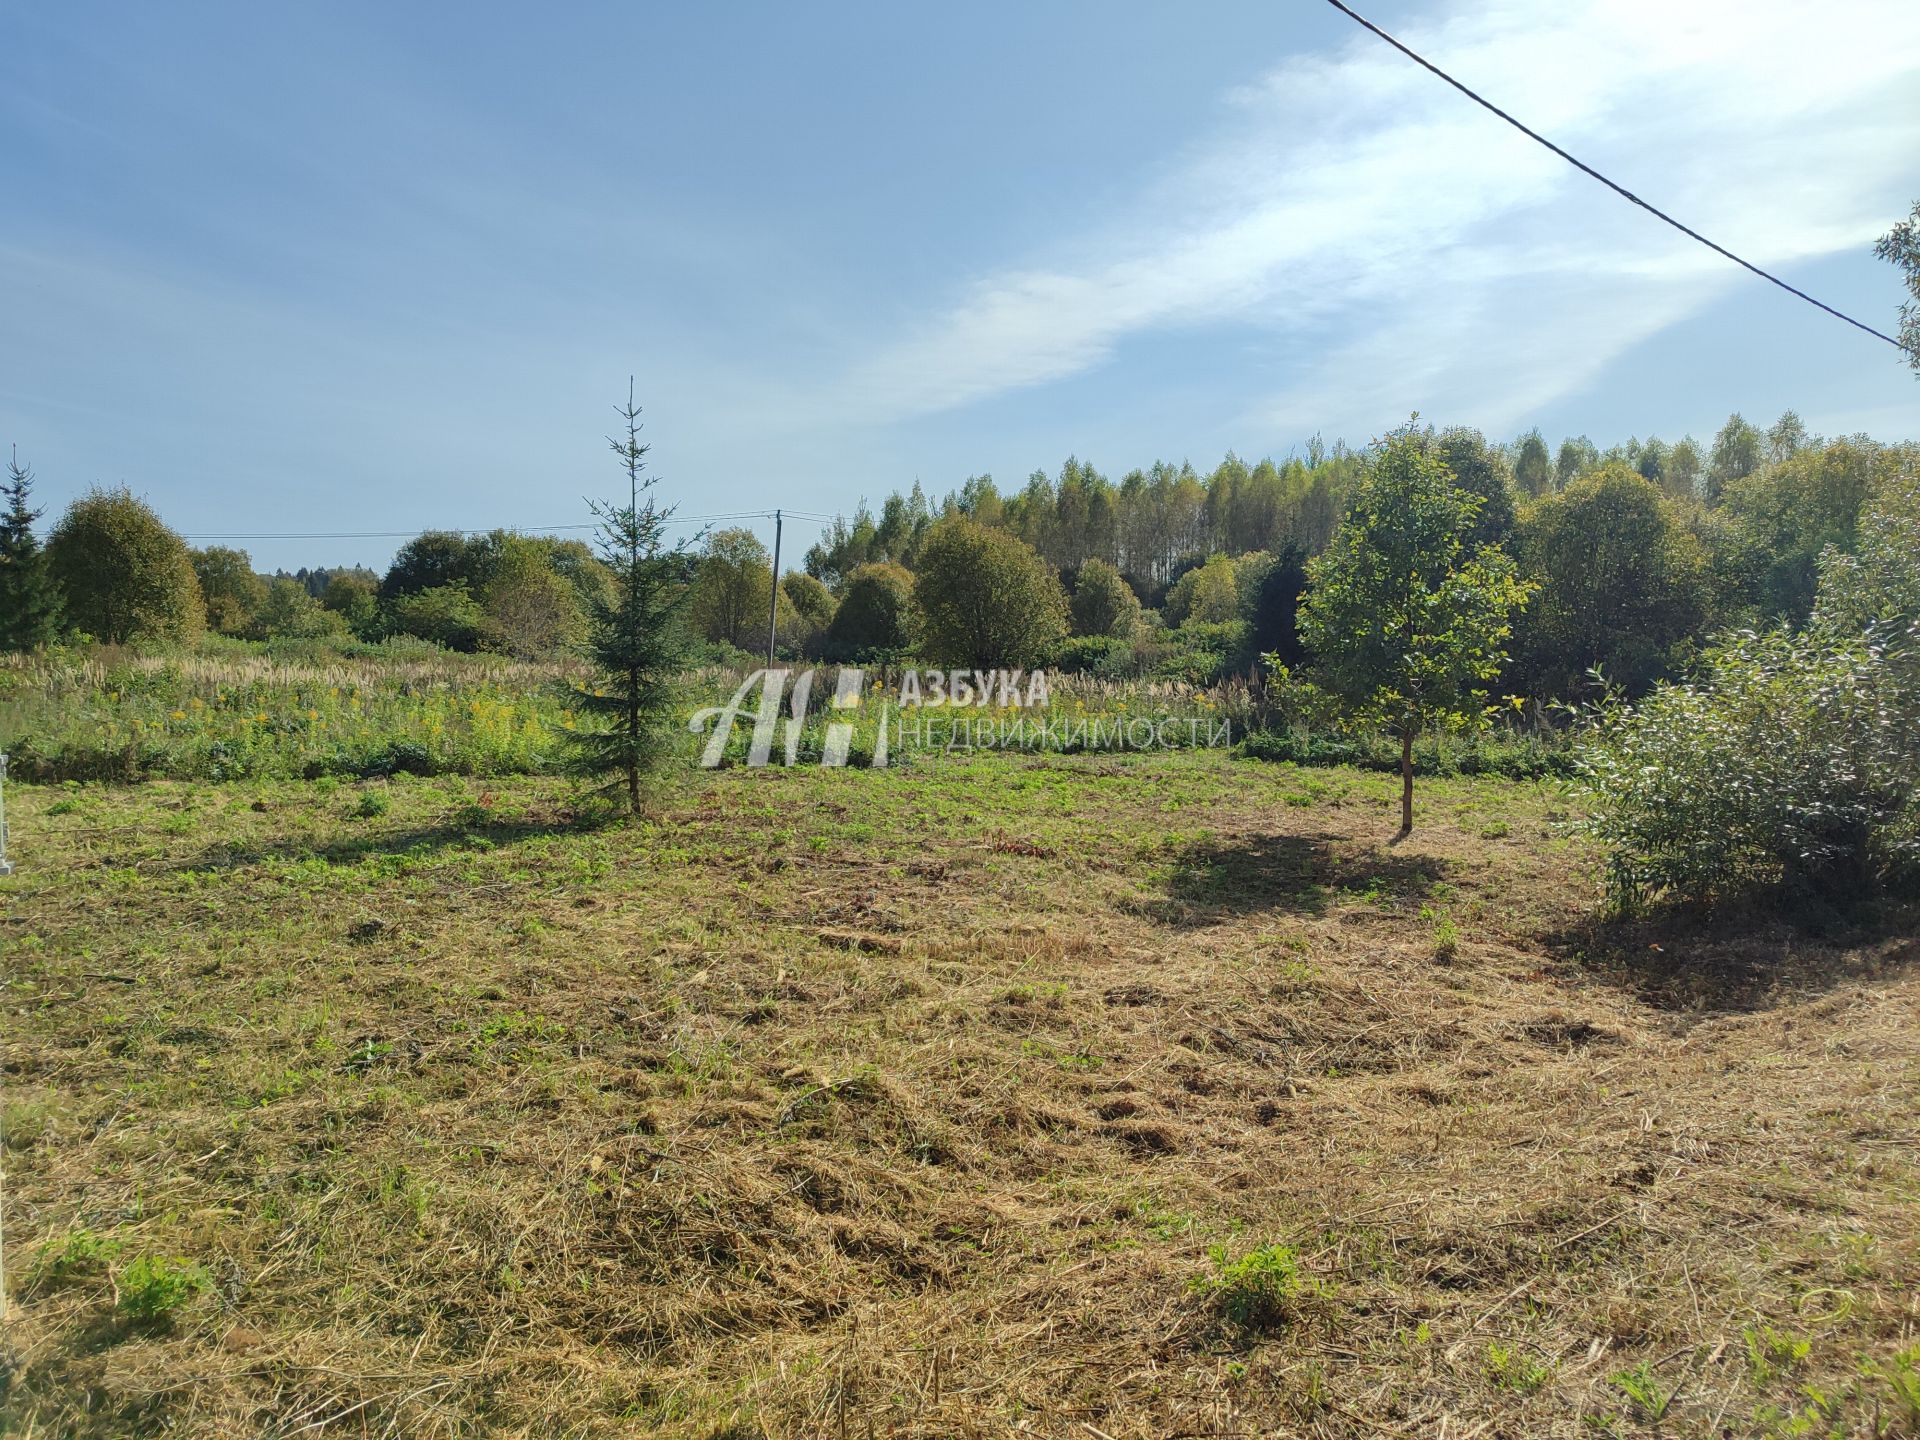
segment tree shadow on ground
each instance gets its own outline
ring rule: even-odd
[[[174,867],[177,871],[205,873],[240,869],[275,861],[319,860],[332,866],[351,866],[376,858],[425,857],[455,849],[491,849],[552,836],[575,836],[611,828],[621,817],[587,811],[579,815],[555,815],[532,818],[451,817],[438,822],[393,829],[373,829],[364,834],[323,840],[288,837],[265,840],[238,839],[220,842]]]
[[[1278,912],[1319,915],[1340,893],[1389,904],[1417,897],[1446,873],[1446,861],[1434,856],[1401,854],[1376,845],[1355,849],[1340,836],[1321,834],[1257,834],[1210,838],[1184,846],[1176,855],[1166,896],[1145,902],[1141,912],[1161,924],[1181,928],[1199,928],[1242,917]]]
[[[1666,1010],[1718,1015],[1762,1011],[1796,997],[1823,993],[1840,985],[1898,974],[1920,961],[1920,905],[1885,904],[1841,910],[1751,903],[1714,909],[1677,907],[1630,920],[1588,919],[1546,938],[1546,944],[1587,972],[1627,990],[1644,1003]]]

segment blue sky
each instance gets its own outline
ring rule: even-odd
[[[131,485],[188,535],[568,525],[618,482],[603,440],[633,372],[663,493],[690,515],[773,507],[832,512],[920,480],[934,496],[983,471],[1010,485],[1074,452],[1113,475],[1156,458],[1283,455],[1316,433],[1362,443],[1411,413],[1511,434],[1708,436],[1736,408],[1763,423],[1791,405],[1819,432],[1920,436],[1920,386],[1892,350],[1754,280],[1580,177],[1317,2],[1187,8],[1074,4],[913,7],[138,4],[0,7],[0,436],[35,465],[50,510],[95,482]],[[1582,156],[1717,239],[1888,330],[1902,289],[1870,244],[1920,197],[1920,7],[1907,0],[1555,0],[1374,4],[1373,17]],[[392,540],[248,541],[258,566],[386,561]]]

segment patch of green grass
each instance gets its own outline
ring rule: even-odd
[[[1552,1378],[1552,1367],[1522,1357],[1515,1348],[1491,1341],[1485,1351],[1486,1372],[1490,1381],[1498,1387],[1529,1395],[1541,1388]]]
[[[1251,1251],[1235,1259],[1229,1259],[1226,1245],[1218,1244],[1208,1250],[1213,1272],[1195,1279],[1192,1288],[1209,1298],[1222,1317],[1237,1328],[1248,1331],[1280,1329],[1295,1316],[1299,1299],[1318,1290],[1314,1284],[1302,1277],[1298,1255],[1292,1247],[1276,1242]]]
[[[1747,1328],[1743,1333],[1752,1382],[1757,1387],[1765,1387],[1781,1376],[1794,1370],[1808,1358],[1812,1347],[1811,1339],[1780,1332],[1769,1325]]]
[[[9,1150],[24,1150],[32,1147],[44,1138],[49,1128],[52,1106],[45,1100],[20,1100],[7,1102],[0,1106],[0,1145]]]
[[[181,1258],[142,1256],[136,1258],[115,1275],[115,1285],[118,1295],[116,1310],[135,1324],[159,1325],[169,1323],[212,1288],[211,1278],[203,1265]]]
[[[1897,1351],[1882,1361],[1869,1360],[1862,1365],[1861,1373],[1864,1378],[1881,1381],[1889,1392],[1893,1407],[1906,1433],[1920,1433],[1920,1343]]]
[[[1419,916],[1430,924],[1433,958],[1440,963],[1449,963],[1458,956],[1460,938],[1456,923],[1447,909],[1428,906],[1422,908]]]
[[[1645,1420],[1657,1424],[1665,1415],[1673,1400],[1674,1392],[1665,1388],[1654,1373],[1651,1362],[1643,1360],[1634,1367],[1617,1372],[1610,1377],[1610,1382],[1630,1400]]]
[[[1145,1227],[1153,1238],[1164,1241],[1193,1235],[1199,1223],[1193,1215],[1166,1208],[1155,1197],[1145,1197],[1134,1201],[1132,1208],[1134,1218]]]
[[[123,1249],[122,1242],[96,1233],[86,1228],[79,1228],[41,1247],[28,1270],[25,1287],[29,1292],[44,1293],[92,1278],[104,1277],[108,1267]]]

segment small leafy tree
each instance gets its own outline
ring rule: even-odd
[[[1682,650],[1704,625],[1709,597],[1706,555],[1672,498],[1621,462],[1611,462],[1585,473],[1563,490],[1532,505],[1515,542],[1525,572],[1540,583],[1517,649],[1522,676],[1538,695],[1569,695],[1596,668],[1638,695],[1672,670]]]
[[[586,633],[585,613],[576,586],[555,569],[555,546],[545,539],[518,535],[502,536],[480,597],[487,645],[522,659],[544,658],[579,645]]]
[[[386,607],[387,622],[395,633],[423,639],[450,649],[467,652],[477,650],[486,632],[487,616],[464,581],[456,581],[397,596]]]
[[[591,722],[571,733],[573,773],[604,782],[607,793],[622,793],[630,813],[643,808],[643,781],[658,772],[675,751],[674,726],[689,643],[683,616],[686,599],[684,542],[668,547],[664,534],[673,509],[662,509],[651,494],[657,479],[644,473],[649,446],[639,443],[640,415],[630,388],[629,401],[617,411],[624,422],[624,437],[608,439],[630,483],[628,506],[596,502],[599,557],[611,575],[610,593],[591,604],[588,652],[596,673],[594,684],[574,689],[574,704]]]
[[[1875,634],[1884,639],[1920,622],[1920,454],[1914,454],[1903,465],[1885,470],[1878,478],[1859,519],[1857,549],[1850,554],[1831,547],[1821,558],[1817,601],[1813,618],[1815,627],[1831,633]]]
[[[1513,464],[1514,485],[1529,498],[1538,498],[1551,488],[1553,477],[1553,462],[1544,439],[1537,427],[1521,437],[1516,446]]]
[[[1581,473],[1599,463],[1600,456],[1597,448],[1589,438],[1581,436],[1564,439],[1556,455],[1556,484],[1563,488]]]
[[[1511,615],[1524,606],[1533,587],[1517,577],[1512,560],[1496,546],[1466,547],[1478,524],[1481,499],[1457,487],[1447,466],[1412,428],[1391,435],[1374,456],[1330,548],[1308,565],[1309,588],[1300,613],[1302,636],[1318,664],[1322,682],[1356,712],[1386,725],[1401,741],[1401,838],[1413,825],[1413,746],[1418,735],[1435,724],[1464,727],[1485,723],[1485,688],[1505,662]]]
[[[310,639],[343,633],[347,626],[337,614],[323,608],[299,581],[282,575],[267,584],[265,597],[253,612],[246,633],[254,639]]]
[[[1132,588],[1112,564],[1095,557],[1083,564],[1077,577],[1070,607],[1073,633],[1078,636],[1128,638],[1139,623],[1141,612],[1140,603]]]
[[[382,601],[390,601],[402,596],[459,583],[475,589],[482,582],[487,543],[484,539],[450,531],[427,531],[402,545],[380,583],[379,592]]]
[[[1450,473],[1455,487],[1482,501],[1475,515],[1472,533],[1466,537],[1469,547],[1502,543],[1514,528],[1516,516],[1511,470],[1506,456],[1487,442],[1482,432],[1468,427],[1452,427],[1426,439]]]
[[[101,641],[121,644],[131,640],[186,640],[198,635],[205,625],[203,602],[187,544],[146,504],[124,487],[112,490],[94,489],[73,503],[50,534],[47,549],[50,568],[62,592],[68,617],[75,627]]]
[[[1890,449],[1859,437],[1824,443],[1804,444],[1782,458],[1726,485],[1719,505],[1729,524],[1728,579],[1738,578],[1762,618],[1802,624],[1814,604],[1821,555],[1830,545],[1848,553],[1855,548],[1860,517],[1877,477],[1920,458],[1912,448]]]
[[[1020,667],[1043,662],[1066,635],[1067,600],[1055,572],[1029,545],[1010,533],[955,516],[940,521],[927,534],[919,554],[919,569],[912,594],[922,623],[922,652],[935,663],[977,667]]]
[[[914,641],[913,574],[901,566],[882,561],[858,566],[849,574],[826,634],[826,651],[829,658],[845,661],[890,661],[911,649]]]
[[[836,605],[832,592],[820,581],[801,571],[789,571],[781,577],[780,586],[784,599],[793,606],[798,615],[811,625],[823,629],[832,619]]]
[[[1164,610],[1167,623],[1172,626],[1226,623],[1239,617],[1240,600],[1234,559],[1217,553],[1201,565],[1184,573],[1168,592]]]
[[[324,608],[340,616],[348,629],[361,640],[376,639],[379,625],[377,582],[365,575],[349,571],[341,571],[329,576],[320,600]]]
[[[1668,454],[1665,472],[1662,483],[1665,489],[1676,498],[1687,499],[1695,498],[1700,475],[1704,461],[1698,443],[1688,434],[1673,445]]]
[[[220,546],[193,551],[193,566],[200,585],[210,628],[224,635],[244,634],[268,592],[267,582],[253,570],[250,556],[243,550]]]
[[[1727,486],[1760,468],[1764,458],[1765,439],[1758,429],[1736,412],[1716,435],[1707,462],[1704,497],[1709,504],[1717,504]]]
[[[763,647],[772,599],[771,558],[765,546],[749,529],[737,528],[718,530],[709,537],[699,561],[689,606],[693,626],[709,641],[751,650]]]
[[[832,594],[820,581],[801,571],[788,571],[781,579],[779,589],[779,642],[783,649],[800,656],[815,657],[820,654],[828,627],[833,619],[836,603]]]
[[[40,513],[30,508],[29,499],[33,477],[30,467],[21,466],[16,454],[10,459],[7,482],[0,490],[6,501],[6,511],[0,515],[0,651],[25,651],[49,644],[59,635],[61,600],[44,553],[31,528]]]

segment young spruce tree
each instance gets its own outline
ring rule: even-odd
[[[27,651],[52,642],[59,635],[61,607],[59,592],[32,527],[40,512],[31,509],[28,504],[33,477],[30,467],[22,467],[16,454],[10,459],[6,482],[0,489],[6,508],[0,515],[0,651]]]
[[[575,705],[590,721],[572,734],[572,772],[602,781],[608,794],[622,794],[632,812],[643,807],[643,782],[674,754],[677,711],[689,643],[681,612],[686,600],[684,543],[668,547],[664,533],[673,510],[660,508],[650,493],[656,481],[643,473],[649,446],[639,443],[640,409],[634,404],[631,388],[627,404],[618,411],[625,423],[625,436],[608,440],[629,478],[629,505],[593,503],[600,525],[596,548],[614,577],[610,596],[593,601],[588,653],[595,670],[595,681],[575,694]]]

